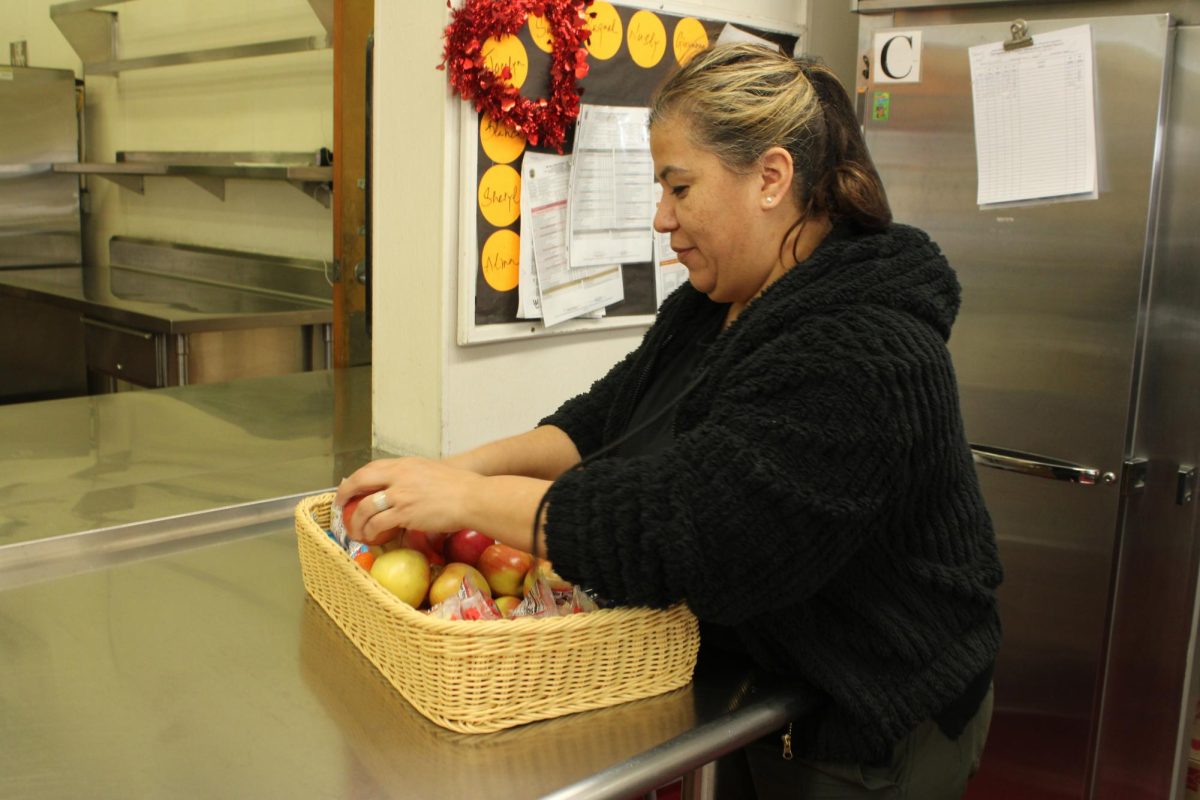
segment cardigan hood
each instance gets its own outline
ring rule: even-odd
[[[907,313],[931,325],[946,342],[959,308],[961,289],[954,272],[938,247],[923,231],[909,226],[895,224],[881,232],[856,235],[837,227],[806,260],[794,266],[756,301],[769,300],[763,305],[778,305],[777,312],[788,316],[862,304],[874,305]]]

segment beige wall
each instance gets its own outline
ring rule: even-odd
[[[458,168],[458,127],[461,102],[450,97],[443,73],[429,68],[441,60],[440,32],[450,17],[444,2],[400,3],[390,0],[376,0],[376,111],[374,268],[373,407],[374,441],[383,450],[434,455],[460,451],[487,440],[525,430],[565,399],[581,391],[636,345],[645,329],[631,328],[462,347],[456,343]],[[814,15],[807,0],[710,0],[671,5],[701,13],[720,13],[777,24],[804,26],[819,39],[806,50],[850,64],[855,46],[852,26],[828,8]],[[813,0],[846,9],[846,0]]]
[[[314,151],[332,145],[332,50],[131,71],[115,76],[87,76],[85,118],[86,159],[90,161],[112,161],[119,150],[202,150]],[[332,226],[330,211],[285,182],[240,180],[227,182],[225,202],[181,178],[147,178],[144,196],[95,177],[87,179],[93,211],[85,220],[85,256],[94,263],[107,264],[107,240],[112,235],[141,236],[214,246],[315,258],[331,258]],[[306,36],[324,36],[324,31],[306,0],[156,0],[115,4],[106,9],[118,13],[120,58],[128,58]],[[30,67],[70,68],[80,77],[81,62],[50,18],[50,0],[4,0],[0,21],[0,61],[7,61],[9,41],[27,39]]]

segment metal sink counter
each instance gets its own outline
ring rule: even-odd
[[[745,673],[724,664],[703,665],[692,684],[663,696],[482,735],[454,734],[422,718],[366,661],[303,590],[291,520],[245,529],[241,538],[0,591],[0,743],[0,796],[41,798],[210,797],[400,798],[543,797],[629,798],[780,725],[799,708],[795,697],[783,691],[754,689]]]
[[[0,548],[34,540],[305,492],[331,486],[370,458],[370,367],[308,372],[216,383],[0,406]]]
[[[332,295],[324,261],[120,236],[110,238],[108,263],[0,269],[0,400],[22,401],[118,390],[125,384],[149,388],[228,380],[244,376],[278,374],[331,367]],[[39,341],[37,353],[27,352],[28,341]]]

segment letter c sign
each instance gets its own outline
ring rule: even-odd
[[[918,83],[920,78],[921,45],[922,32],[918,30],[912,31],[891,31],[877,32],[874,37],[874,63],[873,78],[875,83]]]

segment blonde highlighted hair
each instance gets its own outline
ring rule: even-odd
[[[880,230],[891,222],[891,213],[882,183],[867,150],[850,99],[835,75],[825,65],[809,60],[791,58],[774,49],[756,44],[737,43],[712,46],[698,54],[666,80],[651,101],[650,126],[674,115],[685,121],[694,145],[713,153],[734,172],[749,172],[768,149],[778,146],[790,153],[794,166],[792,192],[802,213],[793,230],[815,215],[827,214],[832,222],[849,221],[862,230]]]

